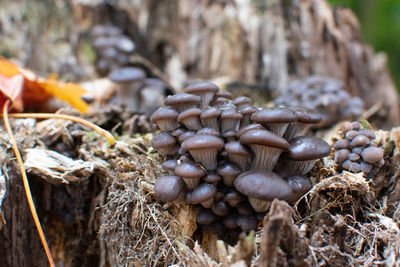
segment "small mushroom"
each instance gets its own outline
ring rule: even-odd
[[[161,107],[153,113],[150,118],[151,122],[156,123],[162,132],[163,131],[171,131],[177,128],[179,124],[178,123],[177,121],[178,113],[177,111],[171,108],[167,107]]]
[[[181,195],[184,191],[184,183],[180,177],[176,176],[164,176],[159,178],[158,178],[155,183],[154,188],[155,193],[160,200],[165,202],[169,202],[174,201],[181,197]]]
[[[124,67],[112,71],[109,75],[109,79],[115,84],[117,91],[117,95],[119,99],[129,110],[134,111],[138,111],[140,106],[140,89],[142,89],[146,75],[142,69],[134,67]]]
[[[384,152],[382,148],[378,147],[368,147],[364,149],[361,154],[362,158],[367,162],[373,164],[378,162],[383,159]]]
[[[201,100],[201,108],[203,109],[209,106],[209,105],[213,98],[215,94],[215,93],[219,91],[219,87],[216,85],[210,82],[196,82],[191,84],[184,89],[184,92],[187,93],[200,96]]]
[[[227,203],[232,207],[236,207],[240,202],[244,200],[244,196],[237,191],[233,189],[234,190],[230,190],[230,192],[227,192],[224,197],[223,200]]]
[[[213,172],[208,172],[208,174],[202,178],[203,181],[207,183],[213,184],[215,186],[219,185],[218,184],[221,180],[222,179],[221,176]]]
[[[227,153],[229,160],[237,164],[243,171],[246,170],[247,164],[249,160],[252,156],[252,153],[244,146],[238,141],[231,141],[226,143],[224,149]]]
[[[272,132],[279,136],[283,136],[289,124],[296,121],[297,116],[293,109],[281,107],[276,107],[278,108],[273,108],[263,109],[259,111],[254,112],[251,117],[252,121],[259,123],[264,126]]]
[[[213,199],[217,191],[216,187],[214,185],[206,183],[203,183],[194,189],[191,193],[187,195],[188,203],[195,204],[200,204],[205,208],[210,208],[213,204]]]
[[[239,226],[236,221],[237,217],[237,215],[235,214],[228,214],[228,215],[224,217],[223,222],[224,226],[230,229],[234,229],[238,227],[239,227]]]
[[[192,94],[180,93],[177,94],[168,96],[164,101],[164,105],[169,106],[175,109],[179,112],[181,112],[187,109],[197,107],[200,102],[200,97]]]
[[[241,108],[245,106],[249,106],[252,102],[252,100],[248,97],[245,96],[241,96],[236,98],[231,102],[235,105],[240,109]]]
[[[201,178],[205,176],[206,175],[206,171],[202,168],[193,162],[185,161],[187,162],[183,162],[176,167],[175,170],[175,174],[179,176],[183,179],[186,184],[188,189],[193,190],[199,183]]]
[[[217,157],[218,151],[221,150],[224,145],[224,141],[220,138],[215,136],[203,134],[201,135],[196,135],[187,139],[182,143],[182,148],[186,149],[191,154],[195,161],[200,163],[208,170],[215,170],[218,164]]]
[[[267,130],[251,130],[246,132],[240,136],[240,142],[244,144],[249,145],[254,154],[254,157],[252,163],[252,169],[259,169],[272,170],[274,167],[281,153],[289,149],[289,143],[283,138]]]
[[[211,208],[214,213],[215,214],[219,216],[225,216],[229,214],[230,208],[228,204],[226,202],[222,201],[218,201],[213,204]]]
[[[242,114],[231,109],[225,109],[227,110],[222,110],[220,117],[221,125],[221,133],[224,133],[231,130],[233,131],[237,131],[239,126],[239,123],[243,116]]]
[[[178,122],[179,122],[185,125],[188,130],[194,130],[196,131],[202,129],[203,127],[201,123],[199,118],[201,111],[199,108],[189,108],[191,109],[187,109],[179,114],[177,118]]]
[[[219,124],[218,117],[220,116],[221,112],[220,110],[214,107],[209,107],[205,109],[204,109],[200,115],[200,118],[202,123],[204,127],[207,127],[212,128],[218,131],[219,131]]]
[[[217,172],[221,177],[222,175],[222,180],[224,184],[230,187],[233,186],[234,181],[237,175],[239,175],[241,172],[240,168],[234,163],[229,162],[225,162],[225,163],[219,166],[217,170]]]
[[[177,165],[177,160],[175,159],[172,159],[165,161],[162,165],[161,164],[162,168],[168,171],[170,175],[175,175],[175,168],[176,168],[178,164]]]
[[[292,195],[288,200],[289,203],[295,203],[302,196],[309,191],[312,187],[310,180],[306,177],[298,175],[294,175],[296,176],[291,176],[287,178],[288,183],[290,187],[292,190]]]
[[[236,222],[239,227],[244,231],[248,232],[248,231],[257,229],[257,227],[258,223],[256,218],[252,215],[247,215],[249,216],[243,215],[238,215],[236,219]]]
[[[204,134],[211,135],[218,137],[220,136],[220,135],[219,131],[218,131],[213,128],[203,128],[198,131],[197,132],[198,135]]]
[[[196,222],[202,225],[208,225],[215,221],[216,217],[214,213],[213,213],[208,210],[202,210],[197,214],[196,218]]]
[[[176,153],[178,151],[179,147],[177,142],[175,138],[168,132],[162,132],[154,137],[151,141],[151,146],[156,150],[160,152],[168,155],[172,155]]]
[[[269,207],[269,202],[276,198],[282,200],[286,200],[290,198],[292,194],[292,190],[286,181],[278,175],[270,171],[264,170],[251,170],[242,173],[236,177],[234,184],[235,188],[240,192],[245,195],[249,197],[249,201],[254,210],[258,212],[266,211]]]
[[[298,136],[304,135],[308,128],[309,127],[313,124],[318,124],[322,119],[321,115],[317,112],[315,110],[309,109],[299,109],[299,108],[295,110],[295,111],[297,118],[297,120],[289,124],[284,134],[284,138],[288,140],[290,140],[295,137]]]
[[[233,94],[228,91],[220,90],[217,92],[216,91],[215,98],[221,97],[225,98],[229,100],[232,100],[233,98]]]
[[[325,157],[329,155],[331,151],[331,148],[328,143],[321,139],[313,136],[299,136],[294,138],[290,142],[290,148],[288,152],[283,153],[281,158],[275,169],[277,173],[284,177],[293,175],[297,174],[300,175],[304,175],[310,171],[314,165],[317,159]]]
[[[240,129],[241,129],[250,124],[251,124],[251,117],[253,113],[257,111],[257,109],[251,106],[245,105],[240,108],[239,111],[243,116],[240,122]]]

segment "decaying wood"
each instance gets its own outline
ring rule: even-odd
[[[169,1],[143,0],[135,2],[120,0],[108,6],[99,3],[95,5],[90,1],[75,1],[73,5],[76,20],[87,22],[82,24],[82,29],[89,29],[93,23],[88,23],[90,18],[96,23],[110,22],[129,32],[138,45],[139,51],[165,70],[171,82],[176,88],[180,88],[186,79],[215,79],[226,76],[231,80],[260,85],[273,95],[285,88],[289,81],[315,74],[336,78],[344,82],[346,88],[352,95],[361,97],[369,108],[380,101],[384,105],[388,118],[386,126],[393,126],[399,123],[399,110],[396,89],[386,67],[387,63],[386,56],[381,53],[375,53],[371,47],[362,43],[359,24],[357,18],[349,9],[339,8],[332,10],[325,0],[285,1],[281,0],[265,1]]]

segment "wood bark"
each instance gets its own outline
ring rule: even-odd
[[[81,27],[88,30],[93,24],[108,22],[118,26],[131,35],[138,45],[140,52],[166,71],[175,88],[181,88],[187,79],[217,79],[225,76],[231,80],[260,86],[274,95],[285,88],[290,81],[316,74],[342,80],[346,90],[354,96],[359,96],[365,101],[368,108],[378,103],[382,104],[389,113],[386,128],[399,124],[399,112],[397,92],[386,66],[386,55],[376,52],[369,46],[362,43],[360,33],[360,26],[356,17],[349,9],[341,8],[332,9],[325,0],[310,0],[294,1],[282,0],[260,1],[214,1],[208,0],[168,1],[147,0],[135,1],[119,0],[101,8],[75,1],[74,10],[77,21],[91,21]]]

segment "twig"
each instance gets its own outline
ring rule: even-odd
[[[23,163],[21,155],[18,149],[18,147],[13,135],[9,122],[8,117],[8,109],[11,102],[10,100],[7,100],[3,108],[3,119],[6,130],[10,138],[10,141],[12,145],[18,164],[20,168],[26,195],[31,212],[38,232],[42,243],[46,253],[47,258],[49,262],[50,266],[55,267],[55,264],[52,256],[41,225],[33,200],[32,194],[30,188],[29,183]]]
[[[9,116],[7,117],[18,118],[26,118],[47,119],[61,119],[73,121],[79,123],[88,127],[92,129],[100,134],[106,138],[110,146],[111,146],[115,144],[115,140],[111,133],[88,121],[79,117],[69,115],[53,113],[12,113],[7,115]]]

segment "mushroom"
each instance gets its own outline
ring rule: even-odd
[[[150,118],[151,122],[156,123],[158,127],[159,127],[161,131],[171,131],[177,128],[179,124],[178,123],[177,121],[178,113],[177,111],[171,108],[167,107],[161,107],[153,113]]]
[[[213,199],[217,191],[216,187],[214,185],[206,183],[203,183],[197,187],[185,197],[187,197],[187,202],[193,204],[200,204],[205,208],[210,208],[213,204]]]
[[[314,165],[317,159],[325,157],[329,155],[331,151],[331,148],[328,143],[321,139],[313,136],[299,136],[294,138],[290,142],[290,148],[288,152],[283,153],[281,158],[276,167],[276,172],[284,177],[293,175],[297,174],[300,175],[304,175],[310,171]]]
[[[257,111],[257,109],[251,106],[245,105],[240,108],[239,111],[243,116],[243,117],[240,122],[240,129],[241,129],[250,124],[251,124],[251,117],[253,113]]]
[[[199,116],[201,112],[202,111],[198,108],[189,108],[191,109],[187,109],[179,114],[177,118],[178,122],[179,122],[185,125],[188,130],[194,130],[196,131],[202,129],[203,127],[200,121]]]
[[[240,109],[241,108],[245,106],[249,106],[252,102],[252,100],[248,97],[245,96],[241,96],[236,98],[231,102],[235,105]]]
[[[237,131],[238,129],[239,123],[243,116],[241,113],[239,113],[232,109],[225,109],[227,110],[222,110],[220,117],[221,123],[221,133],[224,133],[228,131]]]
[[[201,178],[205,176],[206,175],[206,171],[202,168],[193,162],[185,161],[187,162],[183,162],[176,167],[175,170],[175,174],[181,177],[187,185],[188,189],[193,190],[199,183]]]
[[[179,112],[181,112],[187,109],[197,107],[200,102],[200,97],[192,94],[180,93],[177,94],[168,96],[164,101],[164,105],[169,106],[175,109]]]
[[[219,91],[219,87],[216,85],[210,82],[196,82],[191,84],[184,89],[184,92],[187,93],[200,96],[201,100],[201,108],[203,109],[207,107],[210,103],[214,97],[215,93]]]
[[[222,201],[218,201],[213,204],[211,208],[214,213],[215,214],[219,216],[225,216],[229,214],[230,208],[228,204],[226,202]]]
[[[218,151],[221,150],[224,145],[224,141],[220,138],[212,135],[203,134],[201,135],[196,135],[187,139],[183,141],[182,146],[185,150],[189,151],[195,161],[200,163],[208,170],[215,170],[218,164],[217,157]]]
[[[234,163],[229,162],[225,162],[225,163],[219,166],[217,170],[217,172],[221,177],[222,175],[222,180],[224,184],[231,187],[232,186],[237,175],[239,175],[241,172],[240,168]]]
[[[220,135],[219,131],[218,131],[213,128],[203,128],[198,131],[197,132],[198,135],[205,134],[212,135],[217,137],[221,136]]]
[[[197,214],[196,218],[196,222],[202,225],[208,225],[215,221],[216,217],[214,213],[213,213],[208,210],[202,210]]]
[[[264,170],[251,170],[242,173],[236,177],[234,184],[235,188],[240,192],[248,197],[251,205],[255,211],[260,212],[265,211],[269,208],[270,202],[275,198],[282,200],[286,200],[290,198],[292,194],[292,190],[287,182],[277,174],[270,171]]]
[[[216,98],[222,97],[227,99],[229,100],[233,99],[233,94],[228,91],[222,90],[218,90],[220,91],[216,92],[215,97]]]
[[[224,149],[227,153],[229,160],[237,164],[243,171],[246,170],[247,164],[249,160],[252,156],[252,153],[244,146],[238,141],[230,141],[225,144]]]
[[[202,178],[203,181],[207,183],[214,184],[212,185],[217,186],[219,182],[222,179],[221,176],[213,172],[208,172],[208,174]]]
[[[259,123],[264,126],[272,132],[279,136],[283,136],[289,124],[297,120],[297,116],[293,109],[281,107],[276,108],[269,108],[254,112],[251,117],[252,121]]]
[[[237,215],[235,214],[228,214],[228,215],[224,217],[223,222],[224,226],[230,229],[234,229],[238,227],[239,227],[239,226],[236,221],[237,219]]]
[[[238,215],[236,219],[236,222],[239,227],[244,231],[248,232],[248,231],[257,229],[257,227],[258,223],[256,218],[252,215],[247,215],[249,216],[243,215]]]
[[[181,196],[184,191],[184,183],[180,177],[176,176],[164,176],[157,179],[154,186],[154,191],[157,196],[161,201],[168,202],[174,201],[181,197]]]
[[[251,130],[265,130],[265,129],[261,124],[253,123],[251,124],[250,124],[242,128],[238,131],[236,137],[237,135],[237,139],[238,138],[242,137],[240,136],[247,132]]]
[[[362,158],[367,162],[372,164],[377,163],[383,159],[384,152],[382,148],[378,147],[366,147],[361,153]]]
[[[111,81],[116,85],[117,95],[120,101],[131,111],[138,111],[140,104],[140,89],[142,89],[146,75],[142,69],[134,67],[124,67],[117,69],[113,70],[108,76]]]
[[[168,171],[170,175],[175,175],[175,168],[176,168],[178,164],[176,159],[172,159],[165,161],[162,165],[161,164],[162,168]]]
[[[240,202],[244,200],[244,196],[238,192],[239,191],[233,189],[226,193],[223,199],[226,202],[232,207],[236,207]]]
[[[259,169],[272,170],[274,167],[281,153],[289,149],[289,143],[283,138],[267,130],[251,130],[246,132],[240,136],[240,142],[244,144],[249,145],[254,154],[254,157],[252,163],[252,169]]]
[[[306,177],[298,175],[294,175],[287,178],[288,183],[292,191],[292,195],[288,200],[289,203],[295,203],[302,196],[309,191],[312,187],[310,180]]]
[[[212,128],[218,131],[219,131],[219,126],[218,117],[220,116],[221,112],[220,110],[214,107],[208,107],[201,112],[200,117],[202,123],[204,127],[207,127]]]
[[[178,150],[179,148],[178,143],[177,143],[175,138],[168,132],[162,132],[154,137],[151,141],[151,146],[158,151],[162,153],[171,155],[175,154]]]
[[[304,135],[310,125],[319,123],[322,119],[321,115],[317,112],[315,110],[307,109],[301,109],[299,108],[295,110],[295,112],[297,117],[297,121],[291,122],[288,126],[284,134],[284,138],[288,140],[290,140],[295,137],[298,136]]]

